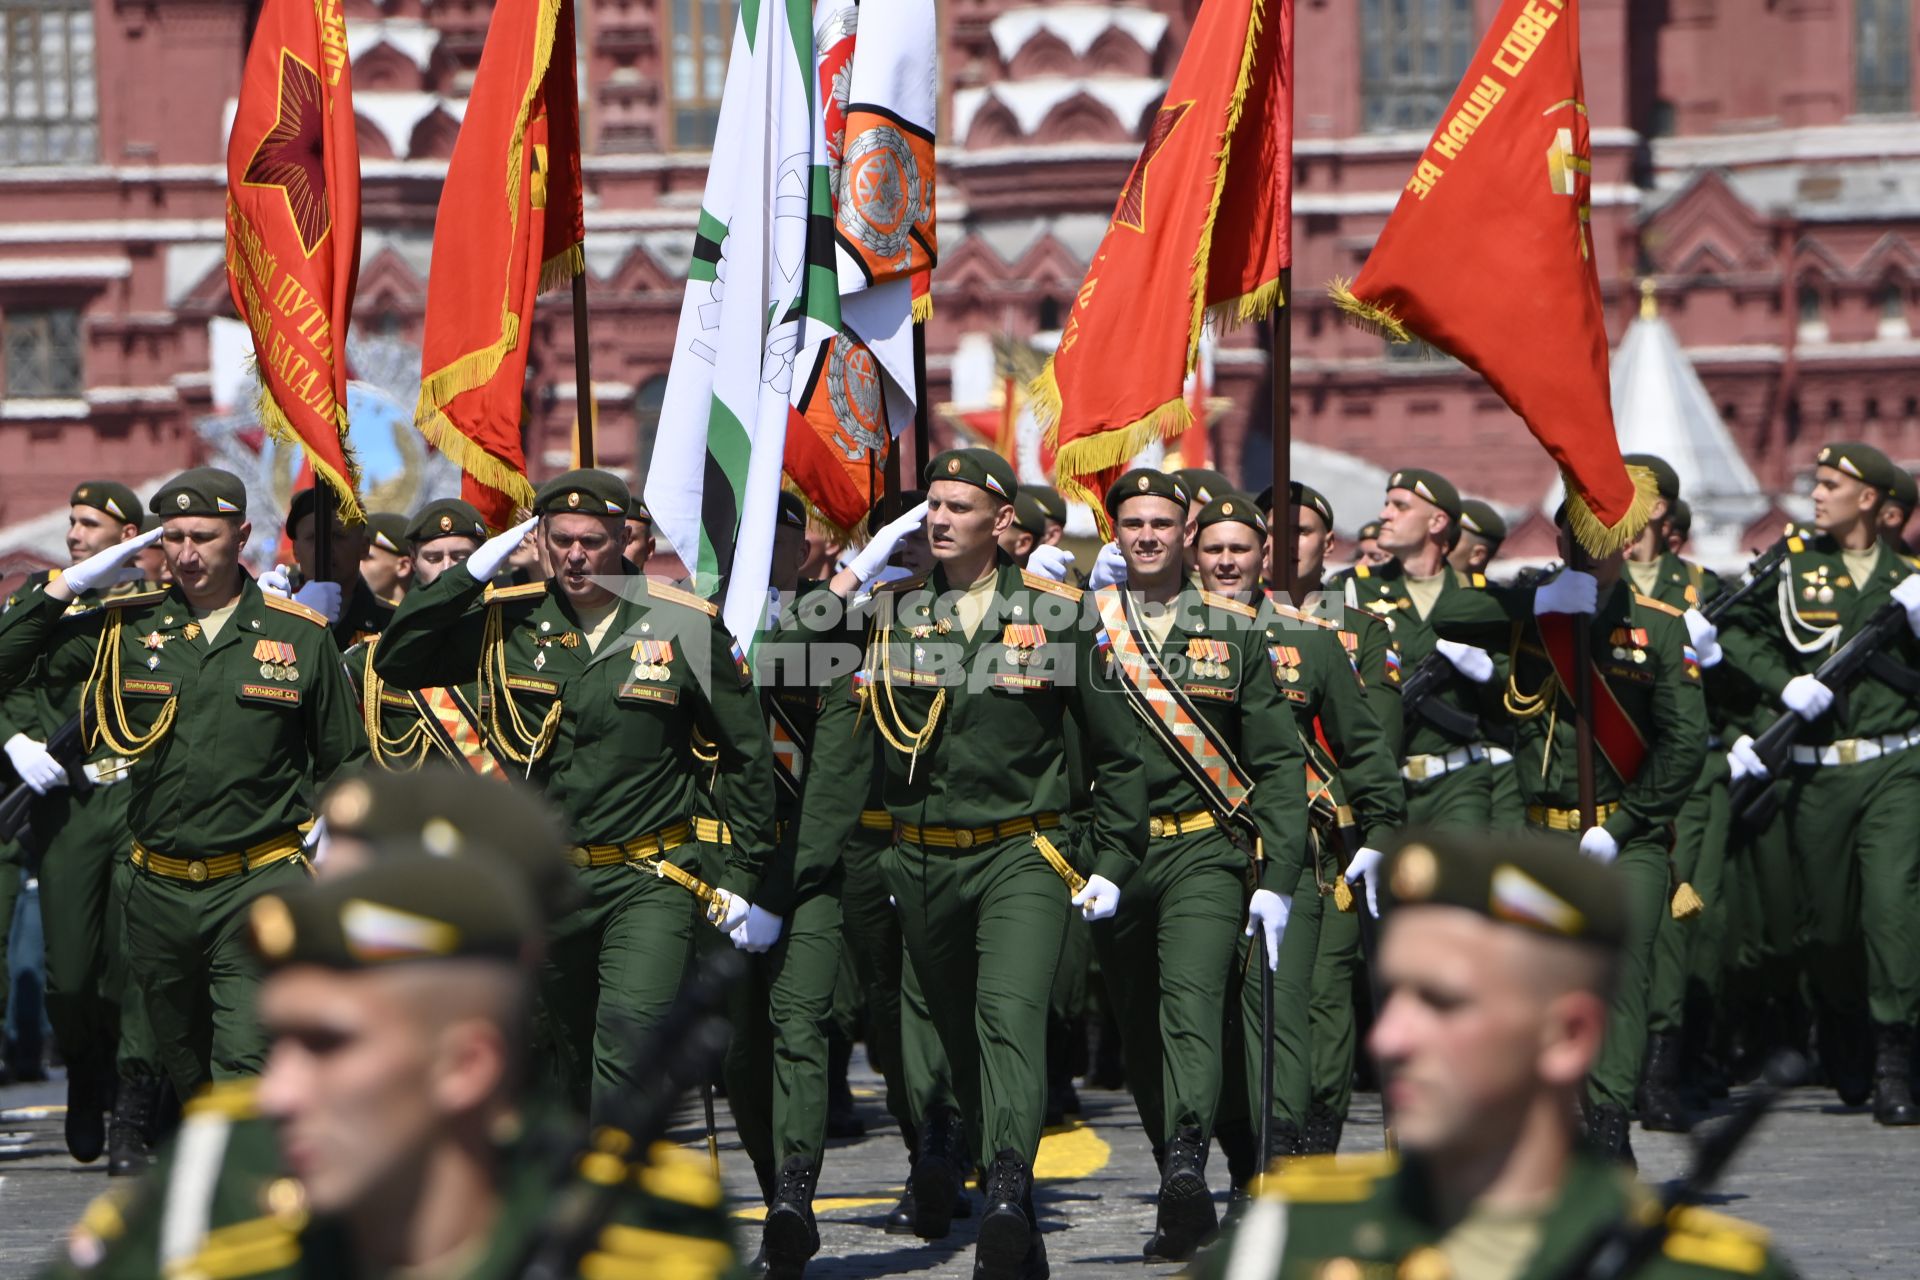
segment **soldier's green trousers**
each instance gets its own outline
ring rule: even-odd
[[[887,883],[898,905],[905,946],[918,973],[939,976],[922,987],[953,1075],[955,1091],[977,1154],[986,1161],[1009,1149],[1031,1165],[1037,1151],[1044,1116],[1046,1026],[1050,995],[1061,952],[1070,894],[1025,834],[967,850],[925,849],[911,844],[894,844],[883,862]]]
[[[161,1065],[181,1098],[191,1098],[211,1080],[258,1074],[264,1065],[267,1042],[256,1017],[255,1000],[262,972],[249,937],[248,912],[253,901],[270,892],[294,890],[312,876],[304,857],[298,855],[251,870],[198,883],[134,869],[127,897],[127,960],[138,977],[148,1021]]]
[[[1342,913],[1330,901],[1324,902],[1310,995],[1311,1099],[1342,1118],[1349,1111],[1356,1049],[1355,978],[1361,963],[1359,911],[1366,910],[1363,887],[1355,886],[1355,911]]]
[[[1500,749],[1505,759],[1500,762],[1488,762],[1491,775],[1490,792],[1490,822],[1493,830],[1518,831],[1525,828],[1525,807],[1519,784],[1518,767],[1507,750]]]
[[[63,787],[35,801],[33,822],[48,835],[40,866],[40,904],[46,942],[46,1012],[68,1066],[109,1074],[115,1064],[122,993],[114,978],[124,978],[125,966],[119,953],[124,940],[118,928],[125,916],[112,900],[115,866],[126,859],[129,843],[127,804],[130,789],[123,780],[80,794]]]
[[[837,887],[807,897],[796,905],[776,945],[766,954],[751,956],[748,974],[730,994],[734,1031],[725,1062],[728,1102],[744,1148],[756,1167],[774,1173],[793,1155],[818,1161],[825,1147],[828,1082],[828,1033],[833,1014],[833,994],[840,967],[842,912]]]
[[[1831,767],[1795,766],[1788,784],[1789,839],[1811,925],[1806,957],[1816,1000],[1845,1016],[1866,1013],[1876,1024],[1911,1025],[1920,1014],[1920,838],[1920,750],[1910,749],[1875,760]]]
[[[1222,1083],[1223,992],[1227,992],[1245,915],[1247,858],[1216,829],[1151,841],[1147,857],[1128,884],[1115,917],[1092,926],[1093,942],[1118,1020],[1142,1127],[1162,1147],[1180,1126],[1197,1126],[1205,1143],[1210,1140]]]
[[[4,1029],[11,996],[11,982],[7,980],[8,944],[13,917],[23,881],[17,844],[9,842],[0,848],[0,1039],[4,1039]]]
[[[109,949],[108,989],[119,993],[119,1019],[116,1058],[119,1075],[125,1079],[158,1078],[165,1074],[150,1025],[140,972],[127,958],[127,905],[135,878],[142,874],[123,853],[111,868],[108,926],[115,941]]]
[[[1659,914],[1648,1002],[1649,1033],[1678,1033],[1682,1028],[1690,988],[1707,997],[1717,996],[1722,966],[1719,955],[1728,907],[1722,881],[1729,827],[1728,769],[1724,752],[1710,752],[1701,776],[1676,822],[1672,864],[1675,892],[1680,884],[1689,884],[1704,904],[1699,913],[1687,919],[1676,919],[1670,907]]]
[[[1408,826],[1487,830],[1493,823],[1494,768],[1484,759],[1425,782],[1408,782],[1406,786]]]
[[[1283,937],[1273,981],[1273,1120],[1300,1128],[1305,1124],[1312,1096],[1311,1025],[1311,982],[1324,913],[1329,907],[1319,890],[1312,863],[1304,867],[1293,892],[1289,920]],[[1236,954],[1226,1001],[1227,1045],[1220,1117],[1244,1121],[1257,1131],[1261,1088],[1260,1084],[1262,1007],[1259,945],[1236,930]]]

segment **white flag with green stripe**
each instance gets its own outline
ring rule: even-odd
[[[693,257],[644,496],[657,526],[694,576],[695,589],[711,598],[723,590],[722,617],[743,648],[750,645],[764,618],[795,354],[809,342],[802,302],[813,173],[814,60],[809,0],[741,0],[719,117],[714,156],[702,204]]]

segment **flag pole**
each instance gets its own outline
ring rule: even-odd
[[[593,432],[594,407],[590,372],[588,314],[585,269],[572,279],[572,311],[576,369],[577,465],[582,468],[595,467]]]
[[[1297,521],[1290,495],[1291,325],[1292,306],[1291,267],[1280,270],[1281,303],[1272,314],[1268,330],[1272,396],[1271,410],[1273,461],[1274,523],[1272,534],[1276,541],[1272,558],[1274,588],[1287,604],[1295,601],[1297,539]]]
[[[913,353],[914,375],[917,390],[915,416],[913,427],[913,475],[918,475],[924,470],[929,454],[930,410],[930,392],[927,373],[926,323],[913,324]],[[896,466],[893,478],[896,483],[902,482],[905,478]]]
[[[1595,779],[1594,733],[1592,719],[1591,630],[1592,614],[1572,614],[1575,678],[1577,682],[1574,699],[1576,738],[1576,759],[1578,794],[1582,833],[1596,825],[1597,809]],[[1573,545],[1569,568],[1590,574],[1593,568],[1590,556],[1577,539],[1572,539]]]

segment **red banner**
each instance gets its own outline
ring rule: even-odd
[[[1607,682],[1590,660],[1584,677],[1589,681],[1594,739],[1621,781],[1629,783],[1635,779],[1646,758],[1648,747],[1637,726],[1618,701]],[[1575,699],[1575,626],[1587,626],[1591,616],[1548,613],[1537,616],[1538,629],[1560,685],[1570,700]]]
[[[350,64],[339,0],[265,0],[249,51],[228,146],[227,267],[232,298],[253,339],[261,390],[256,409],[274,439],[299,444],[313,469],[335,491],[342,516],[355,523],[364,519],[356,492],[359,474],[348,443],[346,342],[360,251],[360,183]]]

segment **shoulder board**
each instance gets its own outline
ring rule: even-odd
[[[1275,614],[1327,630],[1340,630],[1338,623],[1318,616],[1294,606],[1275,600],[1273,606]]]
[[[1223,609],[1247,618],[1256,618],[1259,612],[1252,606],[1233,598],[1202,590],[1200,593],[1201,601],[1211,607]]]
[[[294,1268],[301,1256],[300,1242],[295,1227],[301,1219],[270,1216],[235,1223],[208,1230],[197,1253],[187,1260],[181,1273],[209,1280],[233,1280],[256,1275],[283,1273]]]
[[[1916,570],[1920,570],[1920,556],[1908,555],[1903,555],[1899,557],[1912,568]]]
[[[1484,574],[1477,572],[1473,572],[1470,576],[1471,585],[1476,588],[1485,588],[1487,585],[1487,580]]]
[[[1397,1157],[1383,1153],[1358,1156],[1314,1156],[1287,1160],[1281,1171],[1264,1179],[1263,1196],[1295,1203],[1360,1203],[1370,1198],[1378,1182],[1392,1174],[1397,1168]]]
[[[871,588],[871,593],[907,591],[922,586],[926,580],[925,575],[917,575],[906,578],[890,580],[876,585]]]
[[[291,600],[265,593],[263,599],[267,607],[285,613],[302,618],[324,629],[331,627],[325,616],[317,611]]]
[[[1023,581],[1027,587],[1076,601],[1082,597],[1083,593],[1080,589],[1022,569],[1021,574]]]
[[[642,1188],[655,1197],[698,1208],[712,1208],[720,1205],[724,1198],[723,1188],[711,1173],[707,1163],[682,1149],[658,1142],[649,1148],[647,1159],[636,1169],[636,1179]]]
[[[1652,597],[1644,595],[1636,591],[1634,595],[1635,603],[1675,617],[1683,617],[1683,611],[1672,605]]]
[[[482,601],[489,604],[504,601],[530,599],[544,595],[547,590],[547,582],[538,582],[506,587],[497,587],[490,584],[485,590]]]
[[[711,617],[718,617],[720,612],[719,606],[707,599],[679,588],[648,580],[648,592],[652,598],[678,604],[695,609]]]
[[[186,1117],[219,1116],[235,1120],[251,1118],[259,1114],[257,1094],[258,1079],[254,1078],[212,1083],[184,1106],[182,1114]]]
[[[1364,563],[1357,563],[1352,568],[1352,572],[1355,577],[1363,579],[1372,577],[1370,566]]]
[[[157,589],[129,594],[103,601],[97,608],[120,609],[132,606],[142,606],[152,604],[165,597],[168,593],[166,588]]]
[[[1764,1228],[1694,1206],[1675,1209],[1668,1219],[1669,1230],[1662,1251],[1673,1260],[1701,1267],[1742,1274],[1758,1274],[1766,1268],[1769,1234]]]

